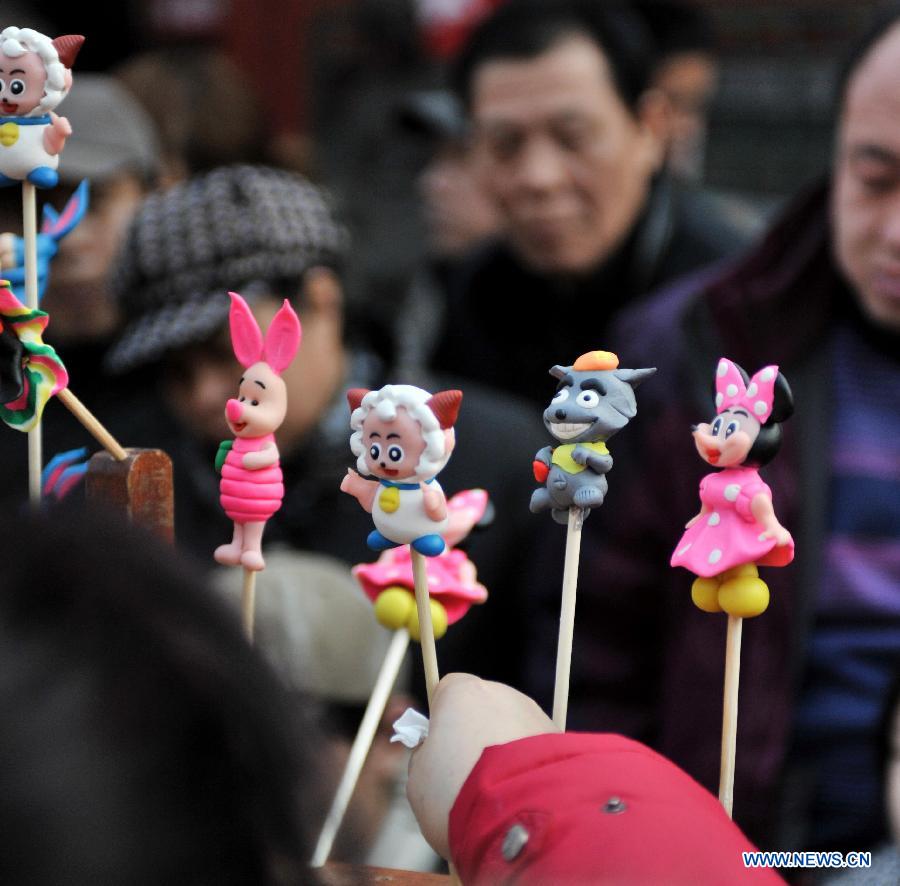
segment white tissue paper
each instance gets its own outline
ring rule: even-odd
[[[409,707],[393,724],[394,734],[391,738],[390,742],[402,742],[408,749],[414,749],[427,738],[429,727],[429,721],[427,717]]]

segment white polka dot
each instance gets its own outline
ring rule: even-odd
[[[728,364],[726,360],[721,360],[718,365],[717,370],[717,376],[722,377],[727,374],[728,370]]]
[[[754,411],[757,415],[761,415],[765,414],[768,410],[767,404],[763,401],[757,401],[754,405]]]
[[[428,584],[432,586],[438,585],[439,583],[439,579],[435,576],[429,576],[428,579]]]
[[[729,384],[726,389],[726,394],[730,397],[735,397],[738,392],[738,387],[734,384]]]
[[[708,557],[708,561],[710,564],[714,564],[718,563],[722,556],[722,550],[717,548],[711,551]]]
[[[766,367],[761,373],[759,377],[761,381],[765,382],[769,382],[775,377],[775,373],[772,367]]]
[[[728,484],[724,490],[724,496],[728,501],[733,502],[736,500],[741,490],[741,484]]]
[[[724,400],[724,397],[722,393],[717,393],[715,400],[716,408],[720,408]]]
[[[718,512],[713,512],[710,516],[707,522],[709,526],[715,526],[719,525],[721,519]]]
[[[687,553],[688,550],[692,547],[692,543],[689,543],[677,551],[677,556],[681,556]]]
[[[751,382],[746,391],[747,397],[755,397],[758,392],[758,387],[755,382]]]

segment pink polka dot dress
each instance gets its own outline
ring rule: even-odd
[[[729,468],[708,475],[700,482],[700,500],[709,509],[683,535],[670,561],[672,566],[682,566],[701,577],[712,577],[737,566],[752,563],[771,566],[786,566],[794,557],[794,541],[778,548],[773,538],[760,538],[765,529],[754,517],[751,511],[751,502],[756,495],[763,493],[771,497],[771,491],[753,467]]]

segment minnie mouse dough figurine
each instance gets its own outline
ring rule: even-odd
[[[284,493],[279,457],[274,434],[285,418],[287,406],[286,385],[280,375],[292,361],[299,347],[302,332],[299,319],[286,299],[273,320],[265,338],[245,301],[236,293],[229,293],[232,301],[229,317],[231,337],[235,355],[245,370],[240,380],[237,398],[228,399],[225,411],[227,423],[235,437],[234,441],[225,441],[220,447],[217,466],[221,471],[220,502],[227,514],[234,522],[233,542],[216,548],[214,559],[222,565],[241,565],[250,571],[260,571],[266,566],[261,553],[261,541],[266,522],[280,507]]]
[[[341,490],[356,497],[363,509],[372,514],[375,530],[368,535],[367,544],[374,550],[381,551],[409,543],[416,552],[425,556],[438,556],[446,546],[441,534],[447,529],[448,515],[445,496],[435,477],[445,466],[455,445],[454,425],[462,398],[462,391],[443,391],[432,395],[416,386],[388,384],[376,391],[353,389],[347,395],[351,410],[351,449],[357,457],[359,471],[374,476],[377,480],[366,480],[350,468],[342,481]]]
[[[769,462],[779,450],[782,434],[780,424],[793,413],[793,399],[787,381],[774,365],[764,367],[751,378],[738,365],[723,357],[718,364],[715,381],[717,414],[711,423],[696,425],[693,434],[699,457],[721,471],[704,477],[700,485],[701,511],[686,524],[686,529],[671,558],[671,566],[683,566],[698,576],[692,586],[692,600],[701,610],[746,618],[761,614],[769,604],[768,586],[758,577],[757,565],[785,566],[794,558],[794,544],[790,532],[779,523],[773,508],[771,490],[760,478],[757,469]]]

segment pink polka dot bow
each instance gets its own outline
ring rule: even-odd
[[[718,364],[716,375],[716,396],[715,401],[717,414],[729,408],[741,407],[745,409],[761,423],[765,423],[773,410],[774,384],[778,374],[778,366],[772,365],[766,366],[754,374],[746,386],[740,372],[735,363],[725,358],[721,358]]]

